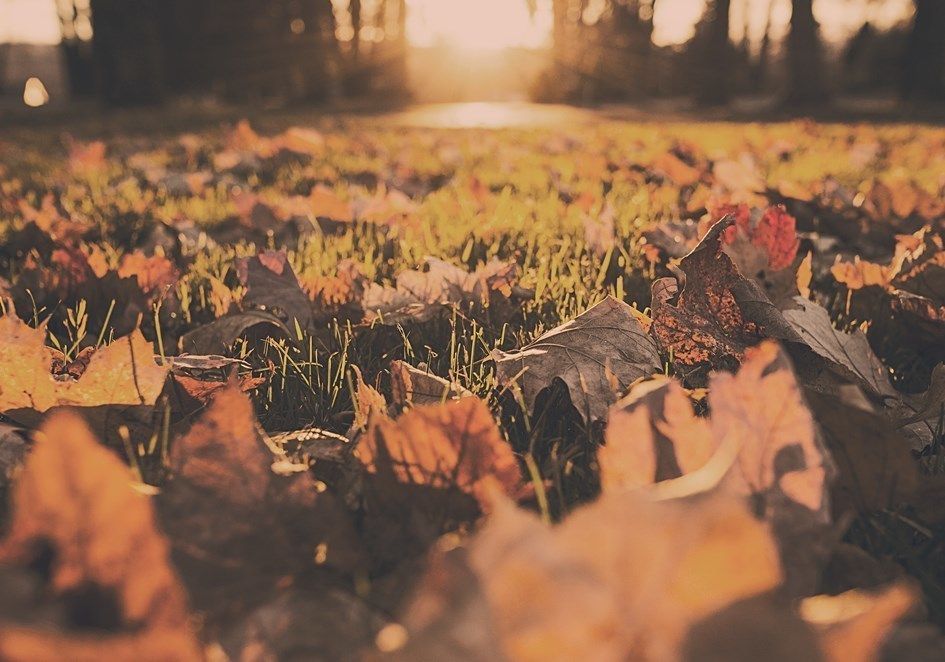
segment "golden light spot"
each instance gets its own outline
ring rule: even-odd
[[[50,98],[47,89],[41,80],[36,77],[30,77],[26,82],[24,87],[23,98],[24,104],[30,107],[40,107],[48,103]]]
[[[394,652],[404,647],[409,639],[409,633],[403,625],[396,623],[392,623],[387,625],[378,632],[375,640],[375,644],[378,650],[385,653]]]

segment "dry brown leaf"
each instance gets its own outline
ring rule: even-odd
[[[758,343],[770,331],[759,322],[771,321],[775,337],[783,335],[776,326],[779,315],[758,287],[739,273],[731,259],[723,250],[723,235],[735,222],[728,216],[714,225],[695,249],[682,259],[679,265],[684,277],[659,279],[653,283],[653,322],[650,332],[663,352],[671,357],[677,372],[696,385],[701,385],[710,369],[733,369],[741,362],[748,347]],[[745,306],[748,302],[758,309],[747,315]]]
[[[533,411],[540,392],[551,386],[553,380],[560,379],[567,386],[573,405],[586,422],[601,420],[606,416],[608,407],[637,379],[660,372],[661,363],[656,347],[629,305],[612,297],[608,297],[572,320],[547,332],[521,350],[513,352],[493,351],[492,356],[495,361],[500,382],[507,386],[514,384],[521,389],[529,412]]]
[[[9,532],[0,549],[2,563],[28,563],[37,542],[47,541],[55,550],[49,587],[57,597],[91,584],[114,593],[121,612],[118,632],[74,636],[64,633],[45,634],[6,623],[0,626],[0,657],[9,660],[68,659],[107,659],[110,653],[128,660],[133,652],[144,656],[140,659],[201,659],[197,643],[190,632],[186,596],[168,559],[168,545],[157,531],[150,501],[132,488],[130,471],[111,453],[99,445],[81,420],[72,413],[58,413],[45,423],[15,487],[13,516]]]
[[[717,373],[711,377],[709,390],[710,420],[695,417],[689,398],[675,381],[664,378],[636,386],[628,396],[613,408],[606,433],[607,445],[600,453],[602,484],[605,489],[629,488],[690,474],[700,469],[724,446],[732,449],[732,463],[724,475],[717,476],[721,489],[745,496],[779,492],[814,512],[825,508],[826,486],[830,461],[817,439],[813,417],[807,408],[789,364],[775,343],[767,342],[748,351],[746,359],[737,374]],[[628,481],[620,480],[629,467],[646,466],[648,471],[630,475]],[[706,489],[716,487],[708,482]]]
[[[162,391],[169,368],[155,363],[152,345],[137,331],[95,351],[89,360],[79,379],[57,380],[53,374],[53,354],[45,348],[45,328],[30,328],[13,313],[0,317],[0,411],[7,412],[25,409],[44,412],[53,407],[62,406],[92,407],[102,405],[153,405]]]
[[[354,406],[355,412],[353,427],[356,431],[366,431],[369,422],[374,416],[387,417],[387,401],[380,392],[365,381],[359,367],[352,364],[355,380]]]
[[[285,251],[264,251],[252,257],[239,258],[234,261],[234,269],[245,291],[240,304],[244,310],[264,311],[276,315],[290,330],[294,329],[296,322],[303,330],[313,327],[313,316],[312,303],[302,290]]]
[[[508,495],[516,495],[521,488],[521,476],[517,461],[510,447],[502,437],[489,409],[483,401],[473,396],[441,404],[414,407],[396,420],[379,417],[372,417],[367,433],[361,438],[355,453],[370,474],[391,470],[398,482],[446,489],[454,487],[476,497],[482,507],[488,506],[490,490],[497,489]]]
[[[117,272],[121,278],[135,277],[142,291],[147,296],[153,298],[160,298],[166,290],[170,289],[179,281],[180,273],[176,266],[165,255],[158,255],[146,256],[142,251],[135,251],[123,256]]]
[[[515,302],[531,294],[517,286],[518,268],[515,263],[493,260],[470,272],[449,263],[433,258],[426,258],[425,270],[411,270],[400,273],[394,288],[373,283],[366,287],[362,301],[366,321],[394,325],[406,322],[422,322],[444,312],[454,304],[473,316],[488,316],[493,319],[507,319],[517,310]]]
[[[449,400],[453,400],[474,395],[460,385],[437,376],[428,371],[417,368],[399,360],[394,360],[390,365],[392,397],[392,404],[402,408],[409,405],[439,404]]]
[[[615,208],[608,202],[596,217],[585,212],[583,219],[585,242],[592,252],[598,256],[603,257],[616,246],[617,239],[615,225]]]
[[[857,328],[848,333],[835,328],[827,310],[821,306],[801,296],[796,296],[780,305],[784,317],[813,352],[838,367],[849,381],[862,387],[872,395],[893,397],[897,394],[890,382],[887,369],[873,352],[865,334]]]
[[[274,467],[290,464],[285,456],[271,448],[259,434],[250,400],[234,383],[217,393],[211,405],[185,435],[173,441],[169,462],[172,478],[160,496],[162,520],[176,551],[189,561],[181,566],[190,573],[202,564],[226,568],[249,568],[260,577],[272,572],[291,573],[315,563],[316,548],[323,543],[327,546],[327,555],[323,561],[333,567],[348,568],[361,562],[350,525],[337,509],[332,494],[319,492],[304,466],[286,476],[275,472]]]
[[[868,513],[896,507],[916,499],[920,482],[919,469],[911,454],[909,443],[893,429],[885,417],[846,401],[841,397],[808,392],[808,401],[815,415],[824,439],[838,468],[838,479],[834,495],[835,508],[841,513],[846,512]]]
[[[470,546],[470,559],[488,598],[502,649],[510,660],[664,660],[677,658],[687,629],[696,621],[732,603],[774,588],[782,581],[777,549],[765,526],[750,515],[743,505],[730,498],[715,496],[689,502],[654,503],[630,492],[604,496],[595,503],[579,510],[555,528],[548,528],[534,515],[517,510],[510,503],[501,503]]]

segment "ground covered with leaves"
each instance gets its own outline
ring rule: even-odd
[[[908,126],[625,124],[533,130],[424,130],[328,120],[258,132],[247,122],[197,134],[82,140],[24,133],[0,143],[0,499],[0,659],[464,660],[936,660],[945,657],[945,309],[945,130]]]

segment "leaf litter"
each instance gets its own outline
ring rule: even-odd
[[[0,318],[0,493],[6,505],[0,554],[0,657],[7,659],[544,659],[937,659],[943,651],[945,444],[943,255],[941,181],[904,179],[896,167],[933,171],[935,149],[912,150],[901,133],[847,129],[846,152],[819,125],[773,125],[756,134],[715,127],[726,148],[697,130],[638,129],[624,124],[523,136],[520,145],[492,133],[341,132],[329,125],[262,135],[245,120],[228,132],[141,143],[69,141],[37,171],[12,159],[0,209],[3,314]],[[828,165],[806,166],[804,149],[836,159]],[[922,128],[925,140],[945,147],[941,132]]]

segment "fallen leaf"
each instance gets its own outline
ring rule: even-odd
[[[392,404],[402,408],[407,406],[433,404],[437,404],[470,396],[473,394],[460,385],[437,376],[426,370],[419,369],[399,360],[394,360],[390,364],[392,399]]]
[[[510,496],[518,494],[522,483],[518,463],[510,447],[502,437],[486,404],[476,397],[466,397],[442,404],[415,406],[394,421],[385,417],[372,417],[366,434],[359,441],[355,453],[370,474],[389,469],[400,483],[424,485],[442,489],[455,487],[476,497],[482,507],[487,510],[489,490],[496,489]]]
[[[737,601],[775,588],[782,581],[777,549],[765,526],[753,518],[739,501],[717,495],[689,502],[655,503],[631,492],[604,496],[593,504],[579,509],[557,527],[549,528],[535,516],[502,502],[469,546],[470,562],[484,588],[503,653],[511,660],[626,659],[653,660],[676,659],[688,628],[702,618]]]
[[[818,629],[822,649],[827,662],[872,662],[881,658],[881,646],[895,625],[916,604],[917,596],[915,590],[907,584],[895,584],[873,595],[856,589],[836,596],[817,596],[804,600],[800,607],[801,616]]]
[[[409,270],[398,274],[395,288],[370,283],[365,291],[362,303],[368,323],[377,322],[392,325],[407,322],[423,322],[447,311],[454,305],[474,316],[502,320],[511,316],[517,308],[516,302],[532,294],[517,287],[518,269],[516,264],[493,260],[470,272],[436,258],[426,258],[426,270]]]
[[[815,353],[837,367],[850,382],[859,385],[875,396],[892,398],[896,393],[889,380],[888,371],[872,350],[865,334],[858,330],[847,333],[835,328],[827,310],[815,303],[800,296],[796,296],[781,306],[782,313],[804,342]]]
[[[311,302],[306,294],[302,290],[284,251],[264,251],[253,257],[240,258],[235,261],[234,266],[238,277],[245,290],[241,303],[244,310],[259,310],[268,312],[276,316],[290,329],[297,323],[303,330],[313,327],[313,314]]]
[[[716,373],[710,378],[709,397],[710,419],[696,417],[689,399],[676,382],[664,378],[638,385],[612,409],[605,436],[607,444],[598,455],[603,490],[610,491],[654,486],[650,488],[664,499],[717,490],[749,499],[758,515],[770,521],[780,544],[790,589],[800,594],[802,587],[813,588],[829,550],[818,550],[814,533],[832,540],[828,487],[833,471],[832,460],[817,438],[816,428],[787,359],[775,343],[769,341],[749,350],[738,374]],[[803,541],[796,539],[802,531]]]
[[[635,380],[661,371],[661,363],[656,347],[628,305],[612,297],[608,297],[573,320],[551,330],[520,350],[514,352],[492,351],[500,383],[507,387],[514,384],[521,389],[530,414],[534,409],[538,394],[550,386],[554,379],[560,379],[567,387],[573,404],[585,421],[590,422],[605,418],[608,408]]]
[[[822,432],[824,440],[838,469],[838,478],[834,492],[834,505],[837,512],[871,513],[894,507],[915,498],[920,478],[917,465],[911,454],[909,445],[904,438],[896,434],[886,419],[870,410],[851,404],[843,397],[828,394],[807,392],[807,399]]]
[[[257,428],[250,399],[233,384],[218,392],[204,413],[183,436],[172,441],[169,462],[171,476],[158,498],[161,522],[171,541],[174,557],[197,608],[204,612],[208,625],[214,632],[251,612],[270,597],[280,581],[318,567],[344,574],[362,567],[366,560],[347,513],[332,493],[318,488],[304,465],[297,471],[278,471],[289,459],[263,439]]]
[[[741,363],[747,348],[756,344],[766,337],[793,339],[797,337],[756,284],[740,274],[729,256],[723,252],[723,234],[735,224],[733,217],[726,217],[714,225],[696,248],[680,261],[681,276],[675,279],[659,279],[653,283],[653,322],[650,332],[663,352],[670,357],[677,372],[697,386],[704,381],[710,369],[734,369]]]
[[[52,546],[53,556],[48,588],[53,599],[65,599],[92,586],[113,594],[118,612],[115,626],[100,632],[64,631],[45,632],[6,622],[0,625],[0,657],[11,660],[62,659],[203,659],[190,627],[186,596],[168,558],[168,545],[157,531],[150,501],[132,488],[130,472],[113,454],[99,445],[81,420],[71,413],[59,413],[49,419],[40,430],[33,450],[15,486],[13,515],[8,533],[0,548],[0,559],[5,564],[30,564],[38,543],[43,541]]]
[[[281,319],[269,311],[261,310],[248,310],[230,314],[186,333],[181,339],[180,343],[183,350],[188,353],[199,354],[211,354],[228,351],[237,340],[244,337],[278,337],[291,338],[295,336]]]
[[[53,354],[45,348],[45,328],[31,328],[14,315],[0,316],[0,399],[0,411],[8,413],[18,410],[30,410],[41,413],[57,406],[93,407],[100,405],[153,405],[163,389],[168,371],[167,367],[156,364],[151,344],[137,331],[95,351],[91,356],[79,379],[56,379],[53,374]]]

